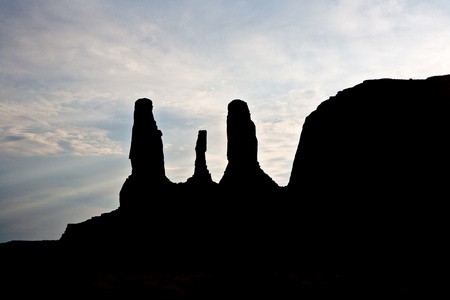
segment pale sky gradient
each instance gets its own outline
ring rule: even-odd
[[[259,145],[259,161],[263,169],[281,186],[287,185],[304,118],[321,103],[341,90],[355,85],[367,79],[384,78],[422,78],[450,73],[450,1],[369,1],[320,1],[232,1],[118,1],[20,1],[0,0],[0,242],[16,239],[59,239],[68,223],[79,222],[119,207],[118,192],[131,170],[128,154],[130,144],[134,101],[143,97],[153,99],[155,118],[163,136],[167,176],[174,182],[183,182],[193,174],[197,131],[208,130],[207,164],[214,180],[219,182],[226,166],[226,122],[227,104],[236,97],[247,102],[257,129]]]

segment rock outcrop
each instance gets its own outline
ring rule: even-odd
[[[389,198],[404,199],[410,196],[424,196],[429,195],[430,176],[437,175],[436,168],[439,164],[436,159],[443,144],[443,137],[448,129],[448,119],[444,115],[444,106],[450,97],[450,75],[420,80],[394,80],[390,79],[370,80],[341,92],[320,104],[317,109],[306,118],[295,158],[288,187],[298,193],[299,198],[332,202],[348,199],[371,201],[375,200],[379,203]]]
[[[187,184],[204,185],[215,184],[212,179],[206,163],[207,139],[207,130],[199,130],[195,150],[196,154],[194,174],[187,180]]]
[[[168,180],[165,175],[164,160],[162,137],[162,133],[158,128],[153,115],[153,105],[151,100],[146,98],[142,98],[135,101],[134,120],[129,157],[131,161],[132,171],[132,175],[148,178],[149,181],[156,182],[167,182]]]
[[[404,255],[414,247],[414,243],[425,238],[423,229],[428,228],[430,236],[441,226],[430,225],[441,219],[428,217],[436,214],[444,191],[442,175],[443,151],[443,137],[448,135],[449,123],[445,108],[450,98],[450,75],[422,80],[395,80],[389,79],[369,80],[341,92],[320,104],[305,120],[287,189],[292,200],[300,203],[304,210],[300,214],[304,220],[310,220],[322,234],[322,239],[334,244],[355,245],[359,243],[360,247],[370,244],[392,251],[398,251]]]
[[[251,190],[255,191],[258,190],[275,189],[279,187],[261,168],[257,159],[258,143],[256,136],[256,128],[250,116],[250,112],[246,102],[237,99],[230,102],[228,106],[227,127],[227,152],[228,164],[219,185],[225,188],[232,189]]]
[[[220,186],[212,180],[206,164],[207,132],[200,129],[195,149],[196,155],[194,175],[184,183],[173,184],[165,175],[161,133],[158,129],[152,113],[152,102],[148,99],[138,99],[135,105],[134,121],[130,154],[132,173],[126,180],[120,192],[120,208],[78,224],[69,224],[61,239],[67,245],[95,246],[102,249],[107,247],[119,249],[126,256],[130,256],[135,250],[155,245],[152,249],[153,255],[170,259],[172,265],[175,261],[186,263],[194,262],[206,264],[208,260],[226,250],[227,256],[223,261],[231,261],[244,254],[233,246],[238,242],[245,250],[245,255],[250,255],[271,237],[284,236],[263,222],[269,214],[278,211],[273,205],[278,185],[266,174],[262,171],[257,160],[257,142],[254,123],[250,120],[250,114],[246,103],[240,100],[232,101],[229,106],[228,127],[228,151],[229,165]]]
[[[162,132],[158,129],[152,112],[153,108],[151,99],[142,98],[135,101],[134,120],[129,157],[131,161],[132,173],[125,182],[120,192],[120,207],[124,209],[130,208],[135,209],[140,209],[144,206],[152,205],[152,198],[154,198],[159,190],[164,189],[172,184],[165,174],[164,159],[162,137]],[[153,200],[154,203],[158,200]]]

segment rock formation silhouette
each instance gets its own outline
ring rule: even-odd
[[[214,183],[208,170],[206,162],[207,140],[207,130],[199,130],[195,149],[196,155],[195,164],[194,175],[188,179],[186,183],[191,184],[203,184],[205,185],[210,184],[214,184]]]
[[[206,263],[208,257],[217,255],[216,250],[207,254],[201,249],[229,249],[227,261],[242,253],[237,253],[233,243],[238,243],[250,253],[276,232],[263,222],[270,212],[278,210],[273,205],[273,197],[280,187],[262,171],[257,160],[257,142],[254,124],[251,120],[247,104],[241,100],[233,100],[229,106],[229,115],[227,120],[228,152],[229,164],[220,185],[212,181],[206,162],[207,133],[204,129],[199,131],[195,149],[196,157],[194,175],[184,183],[174,184],[165,176],[163,151],[161,133],[158,129],[152,113],[152,102],[148,99],[138,99],[135,104],[134,121],[130,154],[132,173],[126,180],[120,192],[120,208],[78,224],[69,224],[61,239],[64,243],[119,248],[125,253],[135,248],[147,247],[151,244],[159,245],[152,252],[179,261],[186,255]],[[189,250],[184,249],[183,254],[179,253],[180,249],[189,244]]]
[[[148,178],[152,182],[164,183],[168,181],[167,177],[165,176],[164,159],[162,138],[162,132],[158,130],[156,122],[153,115],[153,105],[151,100],[146,98],[142,98],[135,101],[134,120],[129,157],[132,167],[132,175],[140,176]]]
[[[288,186],[281,188],[259,167],[257,154],[258,146],[255,127],[247,105],[243,100],[234,100],[228,105],[227,128],[227,151],[228,165],[219,184],[213,182],[206,163],[206,131],[200,129],[195,149],[196,155],[194,175],[184,183],[173,184],[165,175],[161,134],[152,115],[152,102],[146,98],[136,101],[130,154],[132,173],[126,180],[120,194],[120,208],[78,224],[69,224],[60,241],[66,249],[76,249],[86,257],[94,247],[101,253],[113,248],[122,254],[119,260],[126,264],[142,265],[142,255],[136,255],[137,248],[152,256],[151,265],[168,266],[227,266],[245,261],[246,266],[255,266],[263,261],[266,266],[297,266],[307,264],[345,263],[366,261],[406,263],[418,255],[415,245],[428,240],[443,224],[435,224],[443,218],[432,218],[446,185],[442,177],[443,145],[449,126],[444,107],[450,96],[450,75],[420,80],[370,80],[343,91],[325,101],[305,119]]]
[[[153,114],[153,105],[150,99],[142,98],[135,101],[134,120],[129,157],[131,161],[132,173],[125,182],[120,192],[120,207],[127,208],[139,209],[143,206],[154,204],[151,198],[155,196],[155,192],[160,189],[172,184],[165,174],[162,133],[157,127]]]
[[[450,97],[450,76],[442,76],[419,80],[395,80],[389,79],[369,80],[343,91],[323,102],[305,119],[287,190],[292,200],[302,204],[303,211],[300,215],[309,229],[321,232],[320,239],[329,241],[324,248],[339,244],[347,250],[354,246],[373,245],[378,257],[395,256],[401,260],[414,253],[415,243],[429,239],[441,225],[436,224],[440,218],[429,218],[439,206],[438,200],[442,194],[444,185],[440,170],[443,160],[443,138],[448,132],[448,118],[444,114],[446,110],[444,106]],[[424,232],[425,228],[430,229],[427,238]]]
[[[256,128],[250,116],[250,112],[246,102],[237,99],[230,102],[228,106],[227,127],[227,152],[228,164],[222,178],[218,184],[229,189],[250,189],[254,192],[260,190],[275,189],[279,186],[261,169],[257,159],[258,143],[256,136]]]
[[[176,220],[181,206],[172,200],[178,198],[178,188],[165,175],[162,133],[158,128],[152,112],[153,106],[151,99],[142,98],[135,101],[134,120],[129,158],[131,161],[132,173],[125,181],[119,194],[120,207],[116,210],[88,220],[78,224],[69,224],[61,240],[71,244],[90,244],[119,247],[120,244],[139,245],[149,243],[144,237],[164,219],[168,218],[167,214],[170,209],[171,217]],[[162,235],[155,234],[153,239],[163,241]],[[175,208],[170,208],[172,204]]]
[[[295,157],[288,187],[306,198],[326,199],[331,202],[339,196],[356,200],[364,198],[368,201],[386,199],[387,195],[393,198],[405,198],[405,195],[429,195],[428,185],[432,182],[423,174],[433,174],[432,170],[437,166],[432,163],[438,157],[440,146],[448,124],[440,109],[450,96],[450,76],[441,76],[420,80],[394,80],[390,79],[368,80],[352,88],[347,89],[319,105],[317,109],[306,118]]]
[[[439,241],[443,240],[446,217],[441,215],[447,192],[446,161],[448,155],[444,144],[450,127],[446,109],[450,98],[450,75],[418,80],[369,80],[341,92],[320,104],[305,120],[296,153],[288,186],[281,188],[260,168],[257,156],[258,145],[255,128],[247,104],[241,100],[233,100],[228,106],[227,129],[228,146],[227,151],[228,164],[219,185],[213,182],[206,163],[206,131],[200,129],[197,140],[194,175],[184,183],[174,184],[165,175],[162,136],[153,117],[151,99],[136,100],[130,154],[132,171],[120,191],[120,208],[77,224],[69,224],[59,241],[41,242],[17,242],[0,245],[0,254],[16,263],[2,268],[3,279],[7,284],[12,277],[23,278],[27,268],[46,273],[39,278],[49,278],[66,274],[73,284],[68,291],[77,290],[81,278],[96,278],[91,274],[140,274],[145,269],[153,272],[211,270],[253,270],[267,271],[316,269],[326,267],[327,271],[349,265],[384,271],[394,266],[399,270],[417,270],[420,263],[428,264],[439,248]]]

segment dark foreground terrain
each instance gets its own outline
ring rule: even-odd
[[[281,267],[277,270],[266,266],[264,262],[250,268],[245,262],[216,268],[213,264],[203,268],[184,269],[170,264],[164,265],[154,265],[149,261],[138,264],[132,258],[129,264],[113,261],[116,255],[96,253],[98,258],[78,256],[74,253],[72,258],[66,257],[71,252],[65,252],[63,246],[56,241],[44,241],[40,242],[11,242],[0,245],[0,252],[4,258],[0,276],[2,293],[12,298],[37,297],[73,299],[80,298],[107,297],[113,299],[149,299],[171,297],[189,298],[206,297],[210,298],[227,297],[233,298],[241,296],[282,298],[295,296],[301,299],[307,298],[327,298],[333,296],[362,299],[375,295],[385,297],[415,294],[422,290],[429,276],[409,268],[394,266],[357,265],[341,267],[305,264],[294,268]],[[308,262],[308,256],[303,259]]]

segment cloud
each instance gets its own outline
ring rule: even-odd
[[[418,77],[422,78],[436,74],[448,72],[449,64],[436,63],[435,59],[445,57],[444,51],[449,48],[449,40],[445,38],[444,28],[449,25],[449,18],[440,7],[436,6],[434,2],[415,3],[411,1],[338,1],[335,5],[327,6],[319,16],[321,23],[325,25],[318,34],[324,48],[335,49],[335,71],[340,72],[342,77],[353,78],[358,77],[360,81],[367,78],[388,77],[401,78]]]
[[[118,142],[108,139],[108,130],[92,127],[88,127],[72,126],[58,120],[60,112],[55,107],[46,101],[44,103],[49,105],[44,105],[40,100],[35,102],[31,102],[29,106],[24,106],[19,103],[4,103],[0,104],[0,140],[2,143],[2,154],[9,156],[32,156],[55,155],[55,154],[83,156],[110,154],[119,154],[123,153],[121,146]]]
[[[97,128],[87,128],[67,127],[69,128],[56,129],[50,132],[40,133],[22,132],[18,133],[20,136],[15,135],[13,140],[10,138],[2,139],[4,155],[27,156],[39,156],[59,154],[63,155],[68,154],[78,156],[94,156],[108,154],[122,154],[123,152],[119,143],[112,141],[107,137],[108,132]]]

